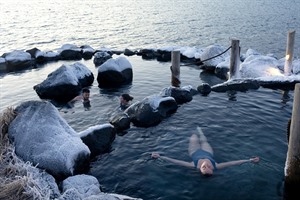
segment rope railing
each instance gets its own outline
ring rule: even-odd
[[[198,65],[203,65],[203,62],[205,62],[209,60],[213,59],[220,56],[224,54],[230,49],[231,49],[232,46],[229,47],[224,51],[221,53],[207,59],[198,61],[196,62],[186,64],[182,64],[179,66],[183,66]]]

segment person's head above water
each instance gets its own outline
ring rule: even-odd
[[[90,94],[90,90],[87,88],[83,88],[82,91],[82,95],[83,101],[89,101]]]
[[[133,97],[128,94],[125,93],[121,95],[120,98],[120,104],[123,105],[127,105],[129,102],[130,101],[134,100],[133,99]]]
[[[204,161],[203,159],[201,163],[200,159],[198,162],[200,167],[199,168],[200,171],[202,175],[206,176],[210,176],[213,175],[213,170],[214,168],[211,162],[212,161],[207,160],[209,159],[204,159]]]

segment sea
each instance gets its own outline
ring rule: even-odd
[[[291,117],[295,91],[274,90],[261,88],[244,92],[228,92],[222,93],[212,92],[207,96],[195,95],[191,101],[180,105],[176,112],[155,126],[145,128],[132,125],[124,135],[117,135],[109,152],[99,155],[91,162],[89,174],[97,178],[104,192],[122,194],[147,200],[192,200],[196,199],[211,200],[241,200],[276,200],[283,199],[284,189],[284,170],[288,146],[286,132],[288,121]],[[294,58],[300,58],[300,0],[254,0],[250,1],[240,0],[125,0],[67,0],[63,1],[55,0],[44,1],[40,0],[0,0],[0,55],[15,50],[27,50],[35,47],[43,51],[56,50],[65,44],[89,45],[95,49],[123,50],[127,48],[133,50],[148,48],[185,47],[203,48],[216,43],[229,48],[232,39],[240,40],[241,53],[245,53],[249,49],[253,49],[263,55],[272,54],[279,58],[285,57],[288,31],[295,31]],[[91,109],[86,111],[81,103],[75,104],[73,108],[59,108],[60,114],[75,131],[80,132],[92,126],[108,123],[119,104],[119,96],[123,93],[128,93],[134,97],[132,103],[143,100],[147,96],[158,94],[166,87],[171,85],[170,62],[160,62],[156,60],[145,60],[135,55],[127,58],[132,65],[133,71],[133,83],[117,89],[103,89],[98,87],[97,78],[97,69],[92,59],[88,60],[51,62],[24,70],[0,74],[0,111],[4,111],[7,107],[15,107],[21,103],[30,100],[40,100],[32,87],[46,79],[47,75],[64,64],[83,63],[94,73],[95,80],[91,88]],[[212,177],[203,177],[197,170],[175,165],[160,159],[151,159],[151,152],[158,152],[166,156],[190,162],[187,149],[189,138],[193,133],[197,133],[197,126],[201,127],[213,149],[216,161],[223,162],[260,156],[259,164],[248,163],[216,171]],[[213,85],[224,82],[213,74],[205,72],[196,65],[180,67],[181,86],[191,86],[195,89],[204,82]],[[124,55],[114,55],[115,58]]]

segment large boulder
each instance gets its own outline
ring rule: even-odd
[[[92,84],[94,80],[94,76],[92,72],[84,65],[79,62],[77,62],[71,65],[63,65],[53,72],[49,74],[46,80],[41,83],[34,86],[34,89],[40,98],[45,99],[49,99],[54,100],[58,102],[67,102],[69,101],[79,94],[80,90],[84,87],[88,86]]]
[[[162,120],[170,115],[176,111],[178,107],[176,100],[172,97],[163,97],[158,95],[154,95],[145,98],[140,102],[135,102],[137,103],[133,104],[124,111],[130,117],[131,121],[135,126],[140,127],[148,127],[153,126],[159,124]]]
[[[14,50],[14,51],[7,53],[6,53],[1,56],[5,59],[6,65],[6,70],[9,72],[14,71],[21,70],[25,69],[29,67],[34,63],[31,57],[31,54],[27,52],[19,50]]]
[[[61,179],[76,174],[86,172],[89,166],[90,152],[89,148],[84,144],[77,134],[60,115],[58,111],[50,102],[44,101],[27,101],[18,106],[15,110],[17,114],[16,118],[9,124],[8,134],[10,141],[14,144],[16,153],[20,157],[25,161],[29,161],[38,167],[45,170],[58,179]]]
[[[98,73],[97,80],[100,88],[118,87],[131,83],[132,81],[133,76],[132,67],[131,63],[124,57],[119,57],[115,59],[112,59],[114,58],[108,60],[104,63],[98,67]]]
[[[116,130],[115,130],[113,125],[109,124],[105,124],[103,125],[97,125],[90,127],[86,130],[79,133],[79,135],[82,140],[89,148],[91,152],[91,157],[93,157],[105,152],[109,152],[111,145],[115,138],[116,134]]]

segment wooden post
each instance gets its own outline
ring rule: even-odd
[[[180,87],[180,82],[181,84],[180,79],[180,51],[172,51],[171,55],[171,59],[172,63],[171,70],[172,74],[171,81],[172,86],[176,87]]]
[[[288,33],[287,44],[286,55],[286,59],[284,69],[284,74],[286,75],[290,75],[291,73],[292,68],[293,54],[294,49],[295,35],[295,31],[293,30],[294,31],[289,31]]]
[[[237,76],[240,59],[240,53],[239,40],[232,40],[231,43],[231,51],[229,73],[229,79],[230,79]]]
[[[285,170],[285,193],[286,199],[290,199],[295,197],[295,194],[300,200],[300,192],[299,188],[300,182],[300,83],[297,83],[295,86],[293,106],[292,117],[290,129],[289,141],[288,148],[286,163]]]

